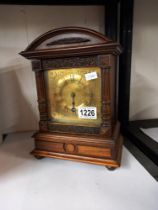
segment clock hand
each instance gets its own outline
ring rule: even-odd
[[[76,112],[75,103],[75,98],[76,94],[73,92],[71,93],[72,103],[72,107],[71,111],[74,112]]]

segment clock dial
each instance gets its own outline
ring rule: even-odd
[[[87,67],[85,68],[58,69],[46,71],[45,73],[47,88],[48,98],[49,116],[52,122],[57,123],[74,125],[74,124],[90,126],[99,126],[101,122],[101,69],[98,67]]]

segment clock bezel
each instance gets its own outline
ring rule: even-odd
[[[60,125],[71,125],[90,127],[100,127],[101,121],[101,68],[97,66],[98,67],[94,66],[90,67],[83,67],[67,68],[63,68],[53,69],[45,71],[45,79],[47,96],[48,104],[49,119],[53,124]],[[97,108],[97,114],[96,118],[80,118],[78,115],[78,107],[93,107]],[[72,88],[76,88],[80,84],[80,88],[77,90],[76,97],[76,101],[77,100],[74,104],[75,107],[76,105],[75,114],[72,110],[72,101],[69,105],[70,100],[72,100],[70,96],[70,91],[76,91]],[[87,72],[96,72],[97,78],[90,80],[86,80],[85,76]],[[89,97],[89,103],[85,100],[87,95],[88,98],[88,94],[93,93],[93,97]],[[66,95],[61,96],[61,90],[60,88],[64,89]],[[60,106],[61,100],[65,105],[66,108]],[[65,85],[69,87],[65,90]],[[71,78],[72,75],[74,75],[74,79]],[[64,114],[64,109],[67,114]],[[87,86],[89,88],[86,90]],[[89,91],[85,94],[83,93]],[[54,74],[55,71],[55,76]],[[58,100],[59,97],[59,102]]]

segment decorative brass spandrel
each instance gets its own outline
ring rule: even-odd
[[[86,67],[84,68],[77,68],[61,69],[49,70],[45,72],[46,83],[47,89],[48,101],[49,117],[52,122],[55,123],[71,125],[96,126],[100,126],[101,122],[101,69],[98,67]],[[79,107],[96,107],[97,113],[96,119],[84,119],[79,117],[78,112]],[[96,72],[97,78],[89,80],[86,80],[85,75],[86,73]]]

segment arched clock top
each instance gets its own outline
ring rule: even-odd
[[[37,38],[23,51],[20,54],[25,57],[29,59],[39,58],[46,57],[62,57],[66,55],[70,56],[73,55],[77,55],[84,54],[88,55],[89,53],[93,54],[97,54],[102,51],[102,53],[106,54],[107,53],[112,53],[119,54],[121,50],[119,44],[115,43],[111,40],[100,33],[96,31],[90,29],[78,27],[62,27],[64,28],[55,29],[47,32]]]

